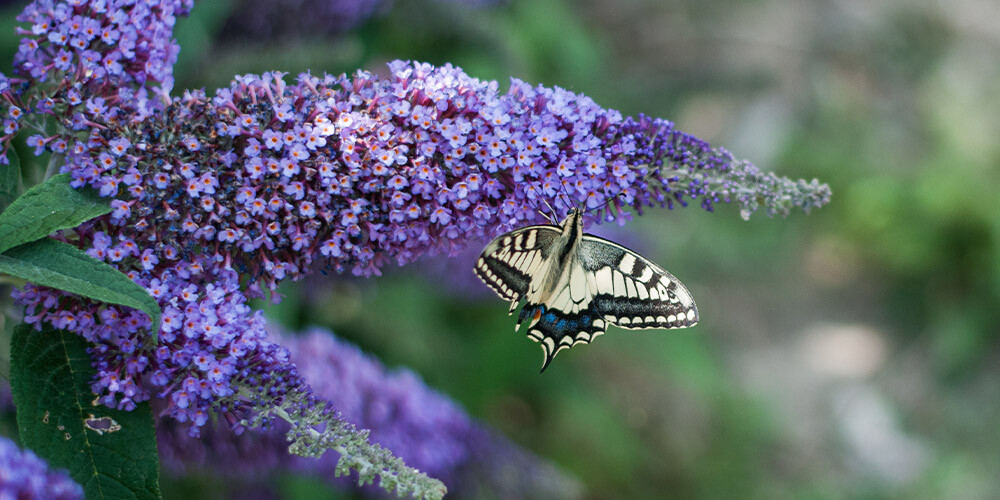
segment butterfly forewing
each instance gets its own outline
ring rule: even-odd
[[[543,265],[551,252],[552,244],[560,235],[559,228],[552,226],[540,225],[525,227],[503,234],[492,241],[482,253],[475,267],[476,274],[496,293],[503,299],[511,301],[511,312],[528,291],[532,277],[539,274]]]
[[[591,302],[590,309],[599,314],[607,321],[618,326],[635,329],[648,328],[681,328],[691,326],[698,322],[698,311],[692,296],[683,284],[671,274],[654,263],[634,252],[613,242],[591,235],[583,235],[579,253],[582,265],[596,285],[596,292]]]

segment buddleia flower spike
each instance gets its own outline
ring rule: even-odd
[[[559,225],[540,225],[524,227],[501,235],[488,244],[477,261],[474,272],[503,299],[511,301],[510,314],[523,299],[526,303],[519,314],[516,330],[528,319],[528,337],[541,344],[544,356],[543,373],[558,352],[581,343],[588,343],[605,332],[609,324],[629,329],[684,328],[698,323],[698,312],[694,300],[684,285],[666,270],[635,252],[611,241],[583,232],[583,212],[574,208]]]

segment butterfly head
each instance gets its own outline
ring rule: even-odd
[[[583,212],[576,208],[570,210],[570,211],[560,224],[563,235],[565,237],[573,236],[572,240],[578,240],[582,234],[583,228]]]

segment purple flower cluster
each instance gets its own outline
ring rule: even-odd
[[[55,118],[61,130],[83,133],[104,123],[124,120],[141,121],[170,102],[168,94],[173,85],[172,68],[180,48],[170,36],[177,16],[186,15],[192,7],[193,0],[152,1],[148,0],[103,0],[95,1],[35,0],[16,18],[26,25],[16,29],[22,37],[14,61],[14,77],[0,74],[0,107],[3,111],[4,128],[0,136],[3,152],[0,163],[7,164],[10,141],[25,124],[42,133],[28,137],[28,144],[38,154],[45,150],[64,155],[73,143],[72,134],[46,134],[45,119]],[[147,86],[156,83],[159,88],[152,89],[160,97],[152,97]]]
[[[235,379],[259,391],[258,397],[276,398],[296,385],[298,379],[284,349],[266,340],[262,315],[251,310],[239,288],[238,276],[232,270],[192,275],[186,264],[180,263],[153,279],[132,270],[130,276],[160,300],[164,313],[158,344],[149,342],[149,318],[139,311],[112,306],[99,306],[67,293],[28,286],[21,292],[15,290],[14,298],[35,311],[24,319],[29,323],[44,321],[57,328],[74,331],[98,346],[93,354],[98,375],[92,386],[103,404],[128,410],[154,393],[170,402],[163,411],[182,422],[191,422],[190,431],[195,434],[213,412],[224,416],[233,425],[244,416],[250,402],[237,398]],[[99,255],[104,251],[98,243],[89,253]],[[101,240],[106,236],[98,232],[93,240]],[[171,286],[177,295],[167,294]]]
[[[47,463],[29,450],[21,450],[14,442],[0,435],[0,499],[35,500],[66,500],[83,498],[83,489],[63,471],[51,471]]]
[[[479,81],[450,66],[395,62],[389,79],[361,71],[350,77],[301,75],[295,84],[287,84],[279,73],[243,76],[211,98],[193,90],[141,123],[113,119],[107,106],[88,106],[84,119],[96,123],[85,139],[66,134],[45,138],[44,147],[65,142],[66,166],[76,185],[90,185],[113,199],[111,215],[79,228],[73,238],[91,254],[125,271],[160,301],[164,314],[160,344],[149,342],[147,318],[139,313],[62,297],[58,292],[29,287],[17,298],[29,311],[28,319],[78,332],[99,345],[99,377],[93,389],[123,407],[148,398],[151,390],[172,401],[171,415],[202,424],[210,409],[228,411],[240,382],[258,386],[261,377],[283,363],[282,355],[262,338],[261,322],[245,304],[245,295],[260,296],[286,277],[299,278],[317,257],[335,269],[369,276],[391,259],[403,264],[427,253],[453,252],[502,230],[537,221],[543,198],[562,212],[580,204],[594,210],[606,205],[607,219],[628,215],[619,208],[682,204],[699,197],[707,208],[719,201],[787,200],[798,196],[797,205],[807,209],[825,202],[825,185],[792,194],[774,191],[775,184],[743,184],[749,166],[656,118],[625,118],[579,94],[514,81],[507,94],[499,94],[496,82]]]
[[[6,165],[9,164],[8,151],[12,139],[22,127],[22,119],[24,116],[24,109],[16,103],[9,102],[13,99],[7,96],[12,96],[11,82],[6,76],[0,73],[0,96],[7,97],[7,101],[0,108],[3,112],[3,129],[0,133],[0,142],[3,148],[0,158],[0,164]]]
[[[317,396],[329,401],[348,421],[371,431],[370,439],[390,449],[407,463],[445,482],[451,495],[462,497],[489,491],[492,498],[571,498],[579,496],[580,488],[577,482],[474,421],[448,398],[430,389],[414,374],[407,370],[389,371],[378,361],[351,344],[338,339],[327,331],[315,329],[300,336],[273,334],[273,340],[289,348],[292,359]],[[337,458],[332,453],[316,461],[288,456],[282,428],[236,436],[222,428],[212,428],[203,433],[201,448],[193,444],[176,425],[161,421],[157,435],[164,466],[177,474],[225,463],[225,473],[245,478],[262,476],[277,469],[293,469],[333,479]]]
[[[180,48],[171,38],[175,16],[188,14],[193,5],[193,0],[150,1],[144,0],[63,1],[55,0],[34,0],[16,19],[30,27],[17,29],[23,36],[14,63],[15,71],[36,81],[57,80],[60,75],[71,75],[67,81],[86,86],[95,82],[110,89],[117,87],[142,86],[148,81],[160,82],[169,90],[172,85],[172,68]],[[78,98],[85,98],[80,89],[76,89]],[[92,95],[96,89],[86,89]]]
[[[32,305],[36,313],[25,317],[27,323],[45,321],[58,328],[76,332],[98,346],[95,362],[99,377],[93,383],[94,393],[103,394],[101,402],[112,407],[131,409],[136,403],[149,399],[151,390],[170,401],[165,412],[182,422],[191,421],[193,433],[209,419],[210,409],[223,414],[233,423],[243,414],[230,407],[238,387],[232,383],[236,377],[273,398],[286,390],[282,382],[295,385],[297,378],[284,349],[266,340],[262,315],[245,304],[246,298],[240,291],[236,272],[221,270],[207,274],[190,273],[187,264],[180,264],[152,279],[134,271],[129,276],[160,299],[164,314],[157,346],[149,342],[149,318],[139,311],[111,306],[101,307],[66,293],[30,287],[13,295],[22,303]],[[98,242],[88,253],[98,257],[104,250]],[[104,240],[105,234],[96,233],[94,241]],[[55,306],[52,301],[61,296],[62,305]],[[109,249],[107,253],[114,254],[120,249]],[[172,287],[175,295],[167,293]]]

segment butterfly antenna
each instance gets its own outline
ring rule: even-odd
[[[557,217],[558,215],[553,207],[548,202],[548,201],[543,198],[542,201],[552,214],[551,218],[548,214],[547,214],[540,210],[538,210],[538,213],[543,216],[546,220],[550,222],[550,224],[557,225]]]
[[[572,207],[576,205],[573,201],[573,197],[567,192],[566,187],[562,179],[560,179],[559,184],[559,189],[560,191],[557,195],[556,200],[562,200],[564,205]],[[582,212],[582,204],[576,208]]]
[[[621,192],[609,197],[599,206],[594,209],[597,212],[604,210],[613,202],[625,193]]]

